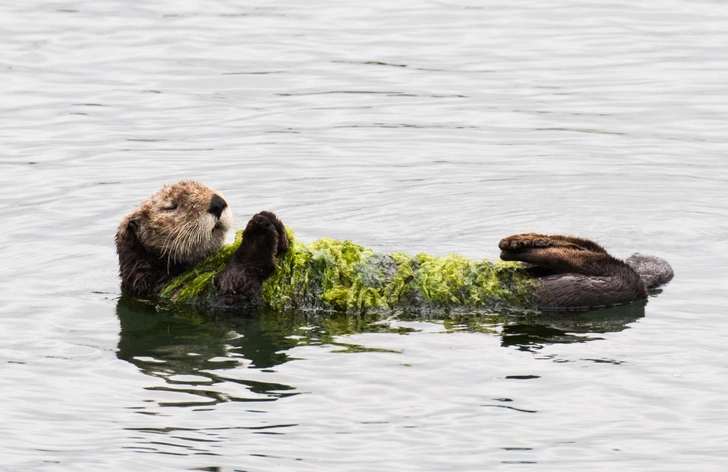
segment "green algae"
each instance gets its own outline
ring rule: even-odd
[[[519,264],[503,262],[492,263],[486,260],[478,261],[469,259],[453,253],[443,257],[436,257],[421,252],[414,258],[418,270],[413,284],[424,294],[428,301],[444,306],[480,307],[489,306],[502,308],[513,307],[527,307],[529,298],[533,296],[533,284],[530,278],[518,269]]]
[[[401,285],[401,276],[390,282],[386,272],[391,269],[384,256],[375,253],[371,250],[347,240],[341,241],[325,238],[306,244],[300,243],[293,238],[288,252],[277,261],[277,268],[273,275],[263,283],[261,297],[266,303],[275,309],[318,307],[329,307],[343,311],[370,308],[388,308],[396,301],[397,284]]]
[[[242,242],[243,230],[237,230],[234,242],[225,246],[216,253],[209,256],[197,264],[191,269],[178,276],[166,285],[160,292],[160,298],[183,302],[191,302],[203,298],[214,296],[215,292],[214,281],[214,276],[222,271],[232,257],[235,251]]]
[[[298,309],[319,309],[352,312],[436,309],[467,311],[535,308],[533,282],[516,263],[479,261],[452,254],[440,258],[422,253],[412,257],[403,253],[381,254],[347,240],[342,241],[325,238],[309,243],[298,242],[293,232],[287,228],[290,244],[289,250],[277,259],[275,272],[262,284],[261,299],[265,305],[277,310]],[[161,298],[184,303],[216,303],[214,276],[223,270],[242,240],[243,232],[238,230],[235,242],[204,260],[169,283],[160,294]]]

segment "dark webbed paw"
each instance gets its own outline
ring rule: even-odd
[[[242,301],[254,301],[259,294],[263,281],[272,274],[275,269],[275,260],[277,255],[287,250],[289,244],[285,229],[279,219],[272,212],[260,212],[250,219],[243,233],[243,241],[226,267],[216,278],[217,290],[223,297],[223,302],[228,305],[236,304]]]
[[[278,231],[270,218],[261,212],[254,215],[249,221],[244,231],[244,236],[249,240],[252,238],[257,238],[262,236],[275,237],[277,245],[278,237]]]
[[[286,252],[289,246],[289,242],[285,228],[282,222],[278,219],[274,213],[267,211],[262,211],[255,216],[259,215],[268,218],[275,228],[278,234],[278,242],[276,256],[285,252]]]
[[[280,241],[279,232],[276,226],[270,218],[262,213],[258,213],[250,219],[243,233],[243,242],[235,255],[235,259],[244,265],[249,272],[254,273],[259,273],[262,278],[266,277],[272,272]]]
[[[513,235],[502,239],[499,243],[499,248],[504,251],[515,251],[532,248],[543,248],[556,245],[557,240],[551,239],[549,236],[535,233],[527,233],[523,234]]]
[[[554,256],[561,257],[567,252],[579,252],[588,250],[582,243],[586,243],[598,247],[598,245],[589,241],[571,237],[558,235],[552,236],[535,233],[524,233],[506,237],[499,242],[499,247],[501,250],[500,258],[505,261],[518,261],[527,262],[538,265],[544,264],[547,259]]]
[[[602,247],[595,243],[585,239],[567,236],[557,235],[546,235],[535,233],[526,233],[509,236],[503,239],[499,242],[499,248],[504,251],[515,252],[534,249],[555,248],[560,248],[581,251],[606,252]]]
[[[523,262],[547,269],[555,274],[574,273],[590,275],[603,275],[610,272],[611,262],[603,261],[616,261],[603,248],[593,241],[569,236],[553,235],[546,235],[534,233],[525,233],[507,237],[500,241],[499,246],[501,250],[500,258],[505,261],[518,261]]]

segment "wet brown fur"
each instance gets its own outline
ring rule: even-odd
[[[626,262],[612,257],[601,245],[585,239],[558,235],[552,236],[533,233],[508,236],[500,241],[501,259],[509,261],[519,261],[533,265],[528,269],[537,279],[537,293],[540,310],[581,309],[620,305],[647,298],[647,289],[669,281],[674,276],[668,263],[658,257],[635,254]]]

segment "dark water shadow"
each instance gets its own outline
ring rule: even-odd
[[[412,329],[389,326],[374,315],[315,314],[299,312],[279,312],[255,309],[230,311],[222,310],[201,310],[181,305],[161,306],[151,301],[122,296],[117,303],[117,314],[121,326],[116,354],[118,358],[134,365],[145,374],[165,380],[166,387],[150,387],[150,389],[182,392],[203,397],[200,402],[175,403],[176,406],[194,406],[229,401],[266,401],[297,394],[296,387],[277,383],[260,382],[260,375],[248,375],[259,380],[241,379],[239,370],[252,369],[265,373],[272,372],[274,367],[292,359],[287,351],[298,345],[333,345],[342,346],[341,352],[363,352],[371,349],[337,341],[338,336],[369,332],[385,332],[406,333]],[[214,387],[226,382],[234,382],[245,387],[251,396],[231,396]]]
[[[523,350],[535,352],[547,345],[554,344],[579,343],[604,339],[603,334],[618,332],[628,328],[633,323],[645,316],[646,302],[642,301],[618,307],[579,312],[505,312],[498,314],[465,314],[449,315],[439,320],[447,332],[464,331],[488,333],[501,336],[501,346],[509,348],[513,347]],[[429,317],[430,321],[438,318]]]
[[[162,308],[151,302],[122,296],[117,305],[117,313],[121,327],[116,357],[136,365],[145,374],[164,379],[167,385],[163,387],[149,387],[153,390],[165,390],[190,394],[201,398],[195,401],[173,404],[177,406],[196,406],[227,401],[274,400],[278,398],[295,394],[295,387],[274,383],[240,379],[226,375],[225,371],[243,368],[266,369],[285,362],[289,359],[285,351],[296,345],[296,341],[286,337],[284,328],[268,324],[254,313],[239,313],[234,317],[222,317],[216,314],[205,314],[186,307]],[[244,386],[249,395],[231,396],[220,389],[220,384],[231,382]]]
[[[630,324],[645,316],[645,308],[646,302],[636,302],[625,306],[582,312],[556,313],[545,313],[517,317],[504,324],[501,333],[502,340],[501,345],[505,347],[516,347],[522,350],[535,351],[547,345],[553,344],[582,343],[590,341],[603,339],[602,334],[617,332],[627,329]]]
[[[185,306],[160,306],[153,302],[123,296],[118,300],[117,311],[121,326],[117,357],[138,367],[145,374],[164,379],[165,387],[156,386],[149,389],[188,393],[201,398],[199,402],[174,403],[175,406],[194,406],[229,401],[269,401],[299,393],[294,386],[261,381],[259,372],[272,372],[276,366],[294,359],[287,351],[299,345],[332,345],[342,347],[335,352],[367,352],[373,350],[364,346],[342,342],[340,336],[364,333],[391,333],[406,334],[417,329],[398,325],[390,320],[441,323],[446,332],[468,331],[501,336],[501,345],[534,352],[549,344],[578,343],[601,339],[600,334],[621,331],[644,315],[644,303],[580,313],[531,313],[422,315],[401,313],[396,317],[384,318],[380,315],[297,312],[279,312],[257,309],[228,311],[200,310]],[[221,385],[229,382],[244,386],[249,395],[231,396],[220,389]],[[258,370],[250,375],[245,375],[245,369]]]

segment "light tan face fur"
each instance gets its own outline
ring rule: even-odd
[[[122,221],[121,228],[127,227],[131,221],[136,222],[135,234],[146,249],[167,259],[172,263],[195,263],[216,252],[223,247],[227,231],[233,226],[234,220],[229,205],[223,210],[219,219],[209,211],[212,198],[215,194],[224,199],[223,195],[198,182],[190,181],[183,181],[174,184],[166,185],[156,193],[144,201]]]

